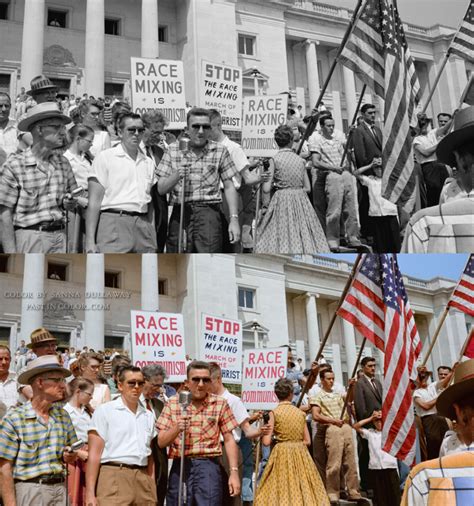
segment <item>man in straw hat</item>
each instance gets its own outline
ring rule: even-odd
[[[65,125],[71,122],[70,118],[61,113],[57,104],[49,102],[45,102],[30,109],[19,125],[20,130],[31,132],[33,139],[32,147],[10,157],[3,166],[0,182],[0,215],[3,232],[3,247],[6,253],[66,253],[65,221],[64,214],[66,209],[73,209],[77,203],[71,194],[77,186],[69,161],[55,150],[65,144],[66,134]]]
[[[57,86],[52,83],[50,79],[43,75],[40,75],[33,78],[30,83],[31,89],[25,93],[29,95],[34,99],[37,104],[48,102],[55,102],[57,93]]]
[[[456,421],[456,430],[459,438],[465,446],[465,450],[421,463],[411,471],[406,483],[402,501],[402,506],[437,504],[456,506],[473,503],[474,491],[474,358],[460,364],[455,368],[453,384],[443,391],[437,399],[436,407],[439,414]]]
[[[457,184],[463,189],[457,197],[445,203],[421,210],[414,215],[407,226],[406,234],[402,247],[402,252],[409,253],[457,253],[474,251],[474,146],[474,106],[470,106],[455,113],[454,120],[454,129],[439,142],[436,152],[438,161],[457,168]]]
[[[72,463],[77,456],[68,448],[78,440],[68,412],[54,403],[64,398],[66,386],[65,378],[72,374],[61,366],[56,356],[45,355],[30,362],[25,370],[18,378],[20,382],[30,384],[33,390],[33,397],[31,401],[10,410],[3,420],[0,432],[0,490],[4,506],[20,506],[60,504],[66,505],[66,491],[63,472],[63,462]]]

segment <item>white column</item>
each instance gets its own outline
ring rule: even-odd
[[[345,383],[343,377],[341,359],[340,348],[339,344],[332,343],[332,350],[333,351],[332,358],[332,367],[335,375],[335,379],[338,383],[343,384]]]
[[[316,299],[319,295],[307,293],[305,298],[306,314],[306,318],[308,341],[309,361],[312,362],[316,356],[320,346],[320,340],[318,324],[317,313],[317,304]]]
[[[342,112],[340,94],[340,92],[334,89],[331,93],[332,97],[332,115],[335,123],[335,127],[341,131],[343,131]]]
[[[45,19],[45,0],[25,0],[22,41],[21,60],[21,86],[23,86],[28,90],[32,78],[38,75],[42,74],[43,64],[44,37]]]
[[[44,254],[31,253],[24,255],[23,289],[22,287],[23,296],[21,303],[21,339],[24,339],[26,343],[30,342],[30,335],[32,331],[42,326],[43,324],[44,286],[45,270],[45,258]]]
[[[158,274],[158,255],[154,253],[149,253],[145,254],[142,254],[141,271],[141,309],[147,311],[157,311],[159,308]]]
[[[357,107],[357,100],[355,82],[353,71],[344,65],[342,65],[343,71],[344,88],[346,101],[346,105],[348,120],[349,126]]]
[[[316,46],[319,42],[307,39],[305,42],[305,49],[306,63],[308,84],[310,109],[312,109],[315,105],[319,95],[320,90],[319,85],[319,76],[317,62],[317,55]]]
[[[85,79],[86,87],[85,92],[96,97],[102,97],[104,93],[105,34],[104,25],[104,0],[87,0],[86,18],[85,53]]]
[[[157,58],[159,54],[158,26],[158,0],[142,0],[141,40],[141,56],[149,58]]]
[[[85,303],[86,307],[85,312],[85,342],[82,346],[86,345],[96,351],[104,349],[104,334],[105,328],[104,297],[105,293],[104,278],[104,254],[88,254],[86,262],[86,284]]]
[[[343,333],[346,355],[346,361],[348,370],[347,373],[349,378],[352,373],[356,360],[357,356],[355,334],[353,325],[344,319],[341,319],[343,326]]]

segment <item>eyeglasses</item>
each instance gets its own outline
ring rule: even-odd
[[[211,383],[211,378],[207,378],[192,377],[194,378],[190,378],[192,382],[196,383],[194,384],[199,384],[202,380],[203,384],[207,384]]]
[[[94,139],[82,138],[81,139],[81,140],[87,142],[91,144],[94,142]]]
[[[87,396],[93,397],[93,392],[83,391],[80,392],[87,395],[89,395]]]
[[[66,382],[65,378],[64,378],[47,377],[42,379],[52,381],[57,384],[66,383]]]
[[[139,134],[139,135],[144,133],[145,129],[143,128],[137,128],[129,127],[125,129],[130,133],[132,134],[136,134],[135,133]]]
[[[131,387],[143,387],[145,383],[144,381],[126,381],[126,384]]]
[[[211,129],[211,125],[207,124],[202,125],[200,124],[194,124],[189,126],[194,130],[198,131],[202,128],[204,130],[209,130]]]
[[[99,370],[101,366],[99,365],[93,365],[89,364],[88,366],[92,369],[95,370]]]

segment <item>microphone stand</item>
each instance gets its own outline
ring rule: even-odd
[[[184,429],[181,434],[180,449],[180,456],[181,454],[180,465],[179,485],[178,494],[178,506],[181,506],[186,503],[186,484],[184,478],[184,474],[185,468],[184,470],[185,458],[185,440],[186,432]],[[182,406],[182,415],[185,415],[187,410],[187,406]]]

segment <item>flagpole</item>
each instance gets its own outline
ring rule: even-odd
[[[337,317],[337,312],[341,306],[349,289],[351,285],[362,257],[362,254],[359,253],[356,258],[352,270],[341,295],[339,299],[337,307],[331,319],[328,327],[326,331],[315,358],[313,362],[318,362],[322,354],[327,341],[334,325],[335,321]],[[309,385],[313,385],[316,379],[316,375],[311,372],[306,381],[296,405],[298,408],[301,404],[304,396],[309,388]],[[309,338],[312,336],[308,336]]]
[[[352,16],[336,55],[329,70],[329,72],[324,82],[316,103],[313,109],[313,113],[311,115],[310,120],[302,137],[296,153],[300,154],[304,143],[313,132],[316,126],[318,118],[317,110],[321,103],[330,81],[334,72],[340,56],[353,29],[360,12],[362,3],[367,0],[358,0]]]
[[[354,113],[347,138],[345,147],[341,161],[340,166],[343,167],[351,143],[354,130],[354,126],[357,120],[357,118],[366,89],[367,85],[364,83],[357,105],[357,107]]]
[[[355,378],[357,371],[367,339],[368,338],[364,337],[358,354],[356,362],[354,366],[350,380],[354,378]],[[350,394],[352,390],[354,385],[350,385],[346,394],[346,398],[344,404],[340,417],[341,420],[343,420],[346,409],[350,398]]]

